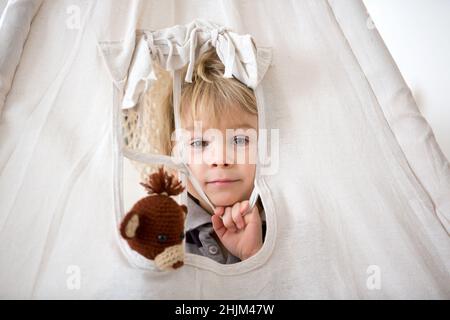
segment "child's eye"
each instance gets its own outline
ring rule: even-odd
[[[190,145],[195,148],[197,148],[206,147],[208,144],[208,142],[200,139],[193,141]]]
[[[233,140],[236,145],[240,146],[244,146],[249,143],[249,138],[246,136],[235,136]]]

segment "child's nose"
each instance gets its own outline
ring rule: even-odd
[[[228,148],[225,144],[222,149],[221,153],[219,149],[212,150],[211,158],[209,163],[213,166],[229,166],[234,164],[234,153],[233,155],[234,150],[232,148]]]
[[[229,166],[233,164],[233,160],[228,156],[224,153],[221,157],[220,155],[215,157],[214,158],[211,164],[213,166]]]
[[[222,163],[214,163],[213,162],[212,167],[227,167],[230,165],[226,163],[220,164]]]

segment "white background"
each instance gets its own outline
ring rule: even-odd
[[[450,0],[363,0],[373,21],[411,90],[422,113],[428,121],[444,154],[450,159]]]

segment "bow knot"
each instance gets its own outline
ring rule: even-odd
[[[213,47],[217,47],[216,46],[218,39],[219,34],[222,35],[226,31],[226,27],[222,26],[223,27],[216,28],[211,30],[210,33],[211,39],[211,43]]]

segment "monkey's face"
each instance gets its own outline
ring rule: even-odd
[[[163,195],[149,196],[137,202],[130,212],[126,216],[123,221],[121,227],[122,236],[127,240],[131,248],[147,258],[155,261],[158,268],[165,269],[172,267],[177,268],[183,265],[184,255],[184,247],[183,243],[184,235],[184,223],[187,210],[185,205],[180,206],[170,197]]]

